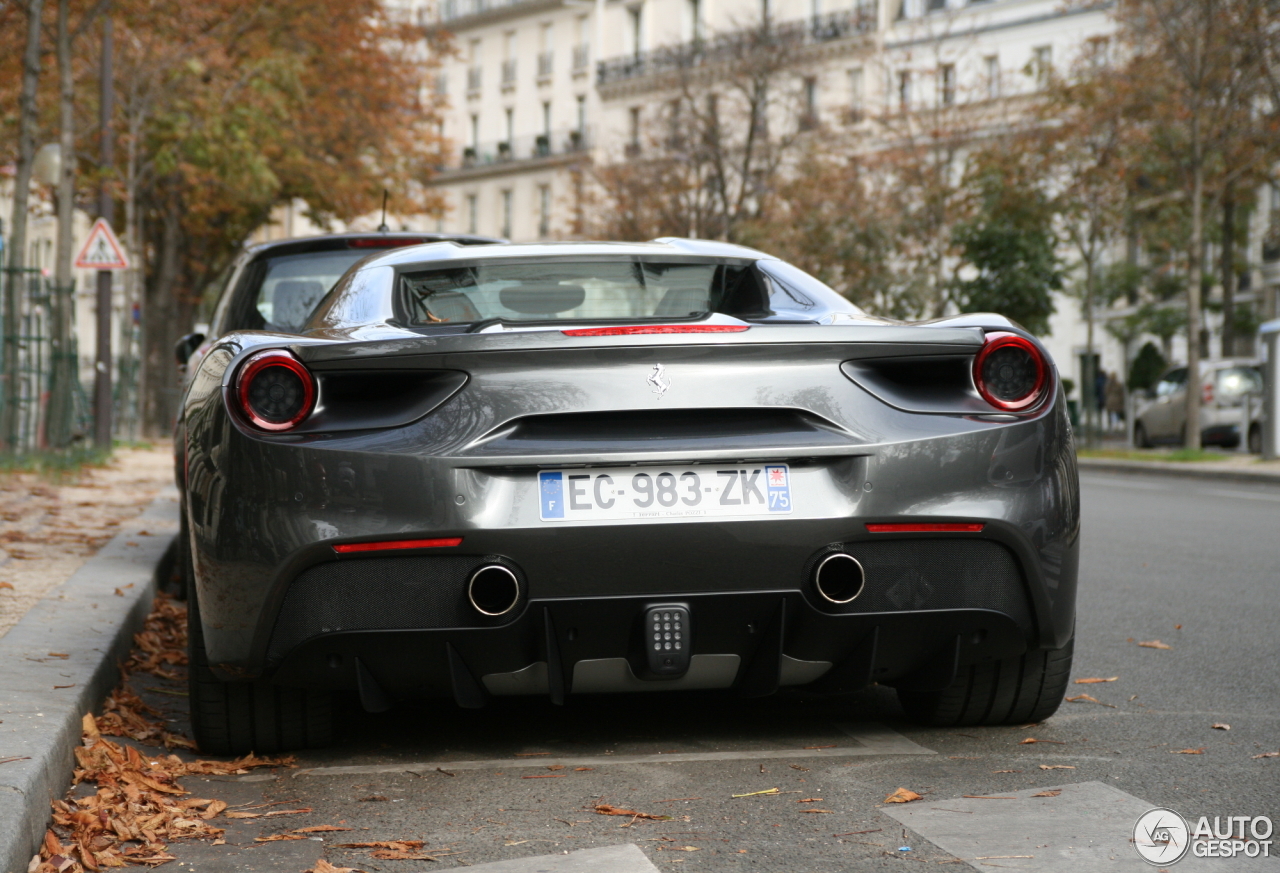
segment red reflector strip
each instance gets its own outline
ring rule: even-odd
[[[933,532],[968,532],[975,533],[983,531],[985,523],[867,523],[865,527],[869,533],[882,533],[903,532],[910,533]]]
[[[385,248],[400,247],[423,244],[429,241],[425,239],[413,238],[359,238],[348,240],[348,246],[354,248]]]
[[[604,336],[664,334],[725,333],[734,333],[743,332],[749,329],[749,325],[635,325],[604,328],[591,328],[563,330],[563,334],[569,336]]]
[[[334,552],[343,553],[445,547],[454,547],[462,544],[463,538],[459,537],[444,538],[409,540],[356,543],[342,544],[333,546]]]

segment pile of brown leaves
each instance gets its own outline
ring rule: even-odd
[[[184,762],[176,756],[144,756],[134,748],[122,746],[101,737],[96,720],[88,713],[83,720],[85,745],[75,750],[79,767],[74,771],[74,784],[89,781],[99,786],[95,795],[52,803],[54,828],[47,831],[36,873],[79,873],[129,865],[158,865],[176,859],[166,851],[166,841],[197,838],[221,839],[224,830],[208,823],[227,809],[224,801],[192,798],[177,782],[180,777],[195,774],[222,774],[247,773],[251,768],[288,765],[293,759],[269,759],[250,756],[228,762],[203,761]]]
[[[167,750],[176,746],[195,750],[196,746],[193,741],[182,735],[169,732],[162,723],[151,720],[147,716],[161,717],[161,713],[147,704],[131,690],[122,685],[109,695],[104,703],[102,716],[96,720],[97,731],[102,735],[128,737],[140,742],[164,746]]]
[[[147,617],[143,630],[134,636],[135,649],[122,669],[126,679],[131,672],[145,672],[165,679],[176,680],[185,678],[182,674],[169,670],[170,666],[185,666],[187,662],[187,606],[164,592],[159,592],[153,603],[153,610]]]
[[[261,758],[251,755],[228,762],[201,760],[185,762],[175,755],[145,756],[136,749],[104,739],[104,735],[128,737],[146,743],[195,748],[190,739],[171,733],[151,718],[161,715],[122,683],[107,699],[101,718],[86,713],[83,719],[83,746],[77,748],[73,784],[92,782],[98,787],[95,795],[53,801],[53,827],[47,830],[38,861],[31,873],[81,873],[131,865],[158,865],[174,860],[165,843],[183,839],[221,839],[224,830],[208,822],[217,817],[257,817],[251,813],[228,812],[224,801],[192,798],[177,780],[187,775],[244,774],[255,768],[293,765],[293,757]],[[167,668],[186,664],[186,607],[163,594],[158,596],[143,631],[134,636],[137,647],[122,672],[145,672],[170,679],[181,678]]]

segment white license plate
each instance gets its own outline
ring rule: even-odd
[[[789,466],[784,464],[598,468],[539,472],[540,520],[547,521],[641,519],[659,520],[692,517],[765,516],[789,513],[792,508]]]

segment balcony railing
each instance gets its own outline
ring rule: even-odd
[[[553,61],[554,59],[552,51],[548,51],[539,54],[537,60],[537,75],[539,79],[546,79],[551,77],[553,73]]]
[[[584,70],[588,67],[590,59],[590,48],[589,44],[583,43],[574,47],[573,54],[573,69],[575,72]]]
[[[502,61],[501,74],[501,83],[503,87],[508,87],[515,84],[517,67],[516,59],[510,59]]]
[[[724,33],[711,38],[605,60],[597,63],[597,84],[602,85],[647,76],[682,71],[743,56],[756,47],[815,44],[848,38],[871,32],[876,26],[875,5],[864,5],[857,9]]]
[[[467,147],[462,150],[460,168],[480,167],[569,155],[585,151],[591,144],[590,129],[573,129],[497,141]]]
[[[467,74],[467,90],[473,92],[480,91],[482,82],[482,67],[478,66],[468,67]]]

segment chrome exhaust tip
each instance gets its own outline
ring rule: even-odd
[[[833,553],[824,557],[816,566],[813,573],[814,588],[819,596],[830,604],[843,605],[851,602],[859,596],[865,584],[865,574],[862,566],[853,556],[843,553]]]
[[[497,564],[483,566],[474,571],[468,580],[467,591],[469,602],[481,614],[490,617],[499,617],[508,613],[517,606],[520,596],[520,583],[515,574],[507,567]]]

